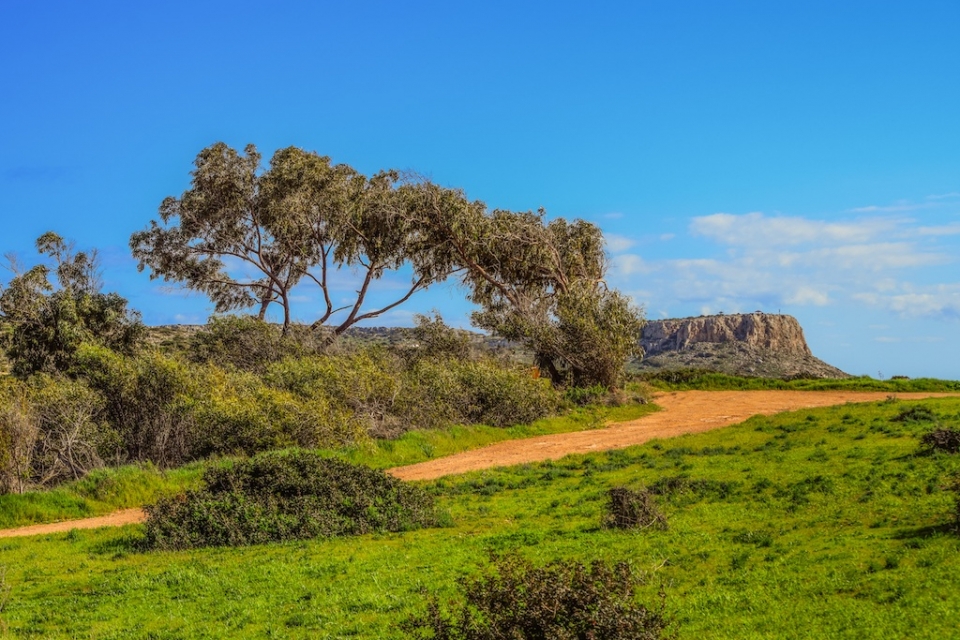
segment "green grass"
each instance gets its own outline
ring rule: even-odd
[[[5,528],[103,515],[119,509],[139,506],[154,502],[160,497],[197,487],[204,467],[211,462],[199,462],[177,469],[162,471],[150,465],[132,465],[95,471],[80,481],[67,483],[53,490],[29,492],[23,495],[0,495],[0,528]],[[564,415],[539,420],[529,425],[501,428],[480,425],[451,427],[447,429],[408,432],[396,440],[375,440],[337,450],[327,450],[322,453],[379,468],[386,468],[419,462],[505,440],[599,428],[608,422],[631,420],[658,410],[655,405],[630,404],[617,407],[584,407],[573,410]]]
[[[785,380],[769,378],[737,376],[697,369],[682,369],[678,370],[639,374],[634,378],[645,383],[656,389],[669,390],[803,390],[884,391],[892,393],[919,392],[960,392],[960,381],[952,381],[927,378],[879,380],[864,376],[839,379],[803,379]]]
[[[13,637],[178,638],[264,637],[301,638],[396,638],[396,622],[422,608],[427,592],[454,598],[461,578],[486,566],[490,552],[516,551],[540,564],[556,559],[627,561],[649,577],[639,598],[652,603],[662,585],[680,638],[956,638],[956,613],[960,608],[960,539],[948,530],[954,499],[940,488],[947,477],[960,471],[960,457],[919,452],[918,439],[934,422],[893,420],[907,408],[929,406],[938,424],[960,426],[960,398],[915,402],[894,401],[811,410],[752,419],[740,425],[623,450],[447,478],[429,484],[455,525],[441,529],[233,549],[212,549],[172,553],[137,552],[140,526],[0,540],[0,567],[5,567],[10,597],[0,619]],[[659,499],[670,524],[667,531],[618,532],[599,528],[608,488],[621,485],[672,488]]]
[[[22,495],[10,494],[0,496],[0,529],[39,523],[74,519],[106,514],[124,508],[136,507],[155,501],[162,496],[171,495],[198,485],[205,464],[195,463],[178,469],[159,471],[152,464],[134,465],[96,470],[81,480],[65,484],[53,490],[30,492]]]

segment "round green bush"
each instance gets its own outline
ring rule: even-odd
[[[420,488],[407,484],[380,471],[300,450],[290,450],[265,453],[229,466],[210,468],[205,472],[201,489],[162,500],[146,509],[146,547],[156,549],[179,549],[214,546],[239,546],[289,540],[361,534],[376,531],[401,531],[439,524],[432,497]]]

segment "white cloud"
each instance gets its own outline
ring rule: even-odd
[[[604,239],[608,250],[614,253],[620,253],[629,249],[636,245],[635,241],[630,238],[616,234],[609,233],[604,235]]]
[[[938,285],[916,288],[909,285],[902,285],[901,292],[894,294],[883,294],[872,292],[862,292],[852,295],[853,299],[869,305],[885,309],[903,317],[925,317],[945,319],[960,319],[960,285]]]
[[[615,279],[619,277],[648,274],[656,270],[657,267],[646,262],[639,255],[631,254],[621,254],[612,258],[610,266],[611,276]]]
[[[942,200],[947,199],[960,198],[960,192],[948,192],[950,193],[928,195],[927,198],[929,200]]]
[[[620,219],[624,217],[624,214],[621,212],[610,212],[612,213],[603,214],[602,217],[606,219]]]
[[[805,306],[805,305],[824,306],[830,302],[828,295],[824,292],[813,287],[807,286],[801,286],[792,295],[784,300],[789,304]]]
[[[689,228],[696,235],[705,236],[728,245],[754,247],[790,246],[811,243],[863,243],[892,232],[897,226],[897,220],[882,218],[873,218],[841,223],[836,223],[797,217],[777,216],[769,217],[760,212],[739,215],[720,213],[694,218]]]
[[[790,312],[800,307],[820,307],[851,304],[870,307],[905,317],[960,319],[960,285],[934,285],[956,271],[950,268],[960,254],[955,237],[960,236],[960,222],[937,226],[906,217],[886,215],[853,217],[847,216],[826,220],[754,212],[745,214],[720,213],[693,218],[688,227],[690,234],[705,240],[714,247],[671,259],[644,259],[632,254],[617,255],[611,262],[610,285],[626,290],[636,287],[637,276],[642,275],[645,299],[635,296],[654,309],[684,314],[758,309]],[[670,246],[674,253],[684,246],[682,236]],[[910,286],[911,280],[926,284]]]
[[[901,202],[896,204],[879,206],[877,205],[871,205],[849,209],[848,211],[854,213],[899,213],[915,211],[930,208],[936,206],[934,203],[926,203],[918,204],[906,202]]]
[[[659,236],[660,240],[665,242],[673,239],[677,236],[676,235],[672,233],[664,233]]]

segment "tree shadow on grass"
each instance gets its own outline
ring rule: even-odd
[[[90,552],[95,555],[110,556],[117,558],[125,556],[129,554],[137,554],[146,552],[145,537],[142,532],[137,531],[129,532],[117,532],[117,534],[106,539],[95,542],[90,547]]]
[[[931,525],[923,527],[904,529],[897,532],[892,537],[898,540],[913,540],[935,538],[950,536],[957,536],[958,532],[956,523],[945,523],[937,525]]]

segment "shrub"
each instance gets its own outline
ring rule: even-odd
[[[464,361],[451,360],[439,362],[420,362],[410,372],[408,378],[414,382],[409,389],[412,393],[407,396],[407,407],[415,407],[416,403],[430,402],[430,409],[447,420],[469,424],[481,423],[499,427],[528,423],[557,411],[560,405],[560,397],[548,380],[532,378],[524,367],[508,366],[494,360]],[[450,412],[444,416],[444,409]]]
[[[603,522],[604,527],[622,529],[650,527],[663,530],[667,528],[667,519],[659,509],[651,492],[645,488],[637,491],[622,487],[612,487],[608,493],[608,502]]]
[[[157,549],[180,549],[211,546],[237,546],[306,538],[363,534],[374,531],[400,531],[438,524],[432,497],[421,489],[404,483],[380,471],[300,450],[264,453],[231,466],[211,467],[205,472],[202,489],[160,501],[147,507],[146,546]]]
[[[455,329],[446,325],[439,314],[435,311],[432,317],[420,314],[415,315],[416,326],[413,333],[418,345],[416,350],[412,354],[415,359],[428,358],[433,360],[446,359],[466,360],[471,357],[470,339],[468,332]]]
[[[0,386],[0,494],[13,493],[21,494],[29,489],[33,474],[33,458],[36,444],[40,434],[38,419],[22,384],[11,381]]]
[[[176,466],[192,458],[195,450],[195,424],[188,408],[188,398],[197,395],[198,379],[197,370],[186,363],[155,351],[147,351],[135,357],[127,357],[102,347],[88,344],[81,347],[77,353],[77,360],[86,380],[104,398],[104,416],[117,432],[120,440],[114,456],[116,463],[150,460],[162,467]]]
[[[960,452],[960,430],[952,427],[938,427],[921,436],[921,445],[926,448],[933,451],[943,451],[949,453],[956,453]]]
[[[635,602],[635,589],[641,583],[625,562],[610,566],[602,561],[595,561],[588,567],[580,563],[553,563],[539,569],[514,555],[494,560],[495,567],[492,573],[468,581],[465,587],[465,602],[457,604],[450,613],[444,613],[436,599],[429,601],[426,615],[405,622],[404,630],[413,637],[440,640],[511,640],[533,639],[652,640],[667,637],[668,623],[663,613],[663,602],[655,611]]]
[[[114,449],[118,434],[99,420],[103,407],[102,398],[81,381],[49,377],[42,374],[31,379],[30,400],[38,421],[39,432],[32,462],[34,480],[37,485],[55,484],[62,481],[79,479],[91,470],[104,466],[103,453]]]
[[[307,338],[303,330],[292,330],[286,334],[282,333],[281,328],[252,316],[231,316],[213,316],[207,325],[192,337],[189,350],[190,359],[198,363],[208,363],[248,371],[263,372],[268,365],[288,357],[305,355],[311,350],[300,338]]]
[[[918,405],[901,410],[896,416],[891,419],[892,421],[906,423],[931,422],[935,421],[938,417],[928,406]]]
[[[382,437],[396,436],[405,431],[396,404],[402,385],[400,364],[384,352],[374,348],[348,354],[285,359],[269,366],[263,379],[268,385],[294,394],[302,400],[327,403],[334,408],[342,420],[350,420],[360,430],[371,436]]]
[[[195,454],[199,456],[214,454],[238,454],[252,455],[266,450],[294,446],[314,447],[335,446],[354,441],[363,434],[347,410],[320,394],[305,398],[285,390],[270,387],[257,375],[241,371],[226,371],[210,365],[199,370],[202,376],[200,393],[191,401],[190,412],[198,426]]]

